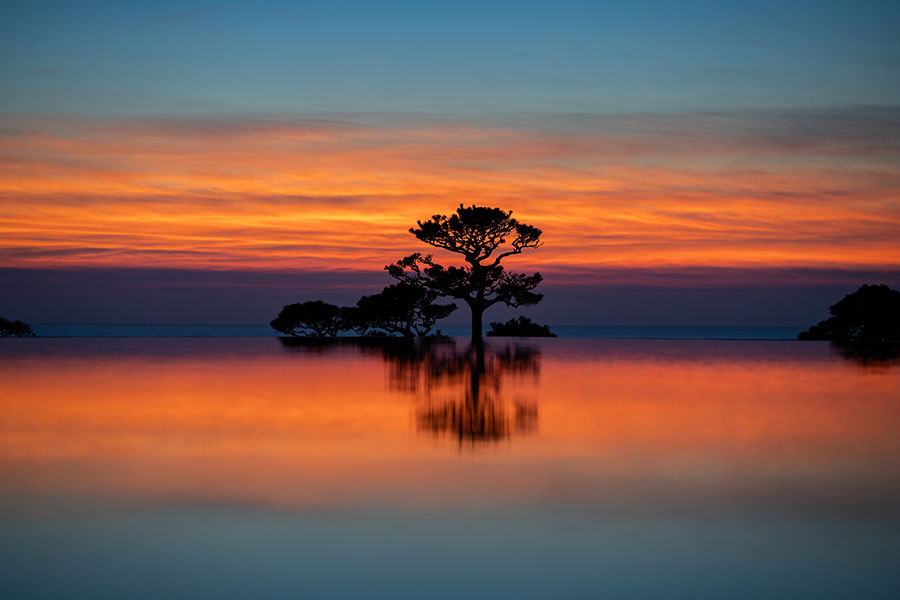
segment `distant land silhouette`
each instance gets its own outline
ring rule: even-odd
[[[829,308],[831,316],[797,335],[798,340],[826,340],[842,342],[869,343],[900,342],[900,291],[894,290],[886,285],[862,285],[858,290],[847,295]]]
[[[27,324],[19,320],[12,321],[2,317],[0,317],[0,337],[35,337],[35,334],[32,328]]]

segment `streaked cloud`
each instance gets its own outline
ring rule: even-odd
[[[844,110],[744,111],[674,115],[549,115],[533,124],[526,118],[489,123],[416,118],[385,120],[370,116],[336,119],[308,118],[102,119],[7,115],[0,118],[0,254],[9,267],[148,267],[291,270],[376,269],[410,251],[426,249],[406,232],[417,220],[470,203],[502,206],[545,230],[546,247],[516,259],[519,267],[561,272],[566,269],[710,267],[729,268],[887,268],[900,262],[900,108],[861,108]]]

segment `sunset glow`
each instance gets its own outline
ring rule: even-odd
[[[80,119],[31,117],[7,123],[0,145],[0,255],[8,267],[170,267],[289,270],[375,270],[409,252],[424,250],[406,230],[418,220],[470,203],[511,208],[518,219],[544,228],[545,247],[518,260],[516,266],[549,270],[607,267],[755,267],[889,268],[900,264],[900,179],[892,162],[898,152],[890,140],[879,138],[876,122],[859,138],[836,129],[868,117],[850,112],[839,119],[819,116],[813,125],[831,130],[771,140],[752,129],[806,116],[779,117],[762,113],[749,118],[630,117],[626,131],[612,119],[595,119],[579,129],[501,129],[475,125],[366,125],[353,121],[295,120]]]

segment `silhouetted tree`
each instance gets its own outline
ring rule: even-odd
[[[341,313],[341,307],[319,300],[292,304],[284,306],[277,317],[270,322],[271,327],[279,332],[295,336],[308,336],[317,337],[336,336],[339,331],[345,328]]]
[[[799,340],[829,340],[851,342],[877,342],[900,341],[900,291],[894,290],[886,285],[863,285],[857,291],[847,295],[837,303],[828,308],[833,316],[814,325],[797,336]]]
[[[435,215],[428,221],[417,221],[418,228],[409,229],[418,239],[430,245],[463,255],[468,266],[446,268],[434,262],[431,255],[413,254],[385,267],[392,276],[402,282],[428,289],[441,295],[464,300],[471,309],[472,341],[479,344],[482,339],[482,323],[484,310],[497,303],[503,303],[512,307],[534,305],[542,299],[542,294],[531,291],[543,280],[540,274],[527,275],[520,273],[506,272],[500,263],[503,258],[520,253],[526,249],[541,247],[541,229],[520,223],[511,217],[512,211],[493,208],[460,205],[453,216]]]
[[[35,337],[35,334],[31,327],[25,323],[19,320],[11,321],[4,318],[0,317],[0,337]]]
[[[510,319],[504,323],[498,322],[490,322],[491,329],[487,332],[486,336],[535,337],[557,337],[551,331],[548,325],[541,325],[533,322],[527,317],[521,316],[516,319]]]
[[[346,310],[345,317],[356,332],[362,335],[373,329],[391,333],[398,333],[406,337],[424,336],[428,334],[437,320],[447,317],[456,309],[456,304],[435,304],[438,295],[435,291],[406,283],[399,283],[387,287],[377,294],[362,297],[355,306]]]

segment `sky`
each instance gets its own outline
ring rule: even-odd
[[[827,316],[827,306],[864,283],[900,284],[900,6],[893,2],[453,2],[328,2],[28,2],[4,2],[0,17],[0,315],[37,322],[268,322],[285,303],[319,298],[347,304],[392,282],[382,267],[413,251],[429,251],[407,231],[417,220],[452,212],[460,203],[499,206],[544,231],[544,247],[507,260],[508,269],[542,272],[545,301],[527,314],[555,324],[638,325],[807,325]],[[460,261],[437,249],[434,254],[449,265]]]

